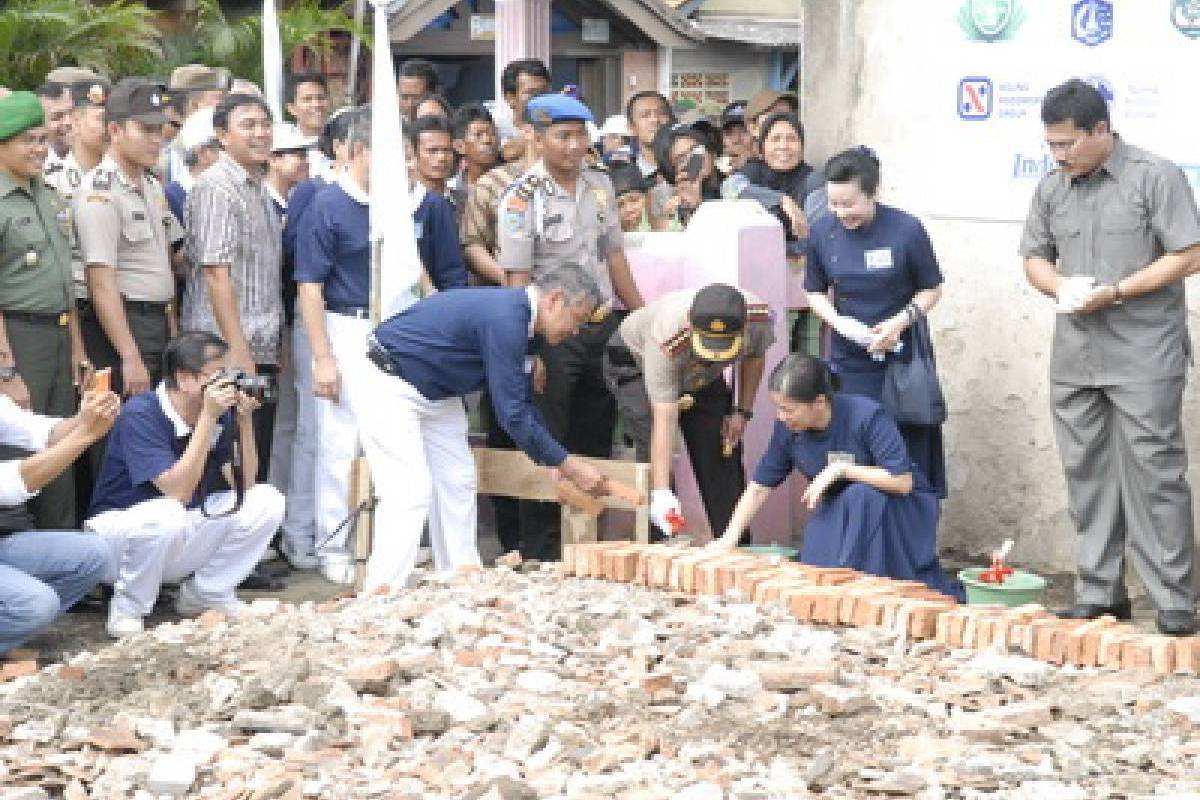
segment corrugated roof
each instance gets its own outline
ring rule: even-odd
[[[734,41],[761,46],[778,47],[799,46],[801,31],[800,20],[702,15],[696,20],[698,28],[707,37]]]

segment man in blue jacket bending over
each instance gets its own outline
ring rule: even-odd
[[[428,520],[435,567],[444,571],[480,563],[476,537],[476,470],[467,439],[468,425],[462,397],[487,385],[500,426],[534,462],[554,468],[586,492],[596,488],[603,476],[587,462],[569,454],[549,433],[530,399],[535,347],[543,342],[551,346],[574,334],[590,318],[601,296],[595,281],[576,265],[562,265],[545,270],[525,288],[479,287],[435,294],[382,323],[368,341],[368,357],[377,367],[354,400],[362,441],[378,495],[373,552],[367,566],[365,589],[403,586],[414,564],[424,523]]]

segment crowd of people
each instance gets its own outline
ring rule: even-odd
[[[348,584],[354,571],[349,479],[356,455],[366,454],[378,499],[366,589],[404,586],[426,533],[438,570],[477,564],[475,476],[464,397],[480,392],[488,446],[518,448],[587,492],[602,492],[604,478],[586,458],[611,456],[617,428],[651,469],[650,517],[658,536],[671,534],[681,506],[670,485],[675,432],[681,429],[717,548],[738,546],[770,491],[795,470],[807,480],[803,561],[916,580],[961,597],[937,562],[939,501],[948,494],[940,418],[914,423],[888,408],[885,387],[891,365],[914,359],[913,337],[941,297],[943,277],[930,239],[918,218],[879,201],[880,161],[868,147],[848,148],[819,169],[807,164],[796,96],[764,89],[711,120],[648,90],[630,96],[624,113],[598,122],[570,88],[556,92],[545,64],[529,58],[503,68],[501,103],[450,106],[429,61],[403,62],[397,80],[422,299],[379,325],[372,321],[371,160],[372,106],[334,109],[322,74],[289,75],[282,100],[290,121],[276,120],[258,87],[203,64],[177,68],[166,85],[135,76],[116,81],[72,66],[53,70],[36,92],[0,91],[0,437],[6,449],[0,477],[0,653],[17,645],[99,584],[111,587],[107,631],[116,638],[138,632],[168,582],[180,613],[239,612],[238,587],[279,588],[284,572],[261,559],[273,540],[287,564]],[[1124,143],[1111,131],[1103,99],[1085,84],[1070,81],[1045,98],[1047,140],[1063,167],[1039,187],[1022,247],[1032,285],[1059,300],[1054,380],[1055,418],[1081,544],[1076,616],[1129,615],[1120,565],[1128,536],[1167,633],[1194,631],[1190,506],[1179,421],[1184,356],[1182,278],[1200,266],[1200,221],[1179,170]],[[721,283],[644,299],[622,245],[627,232],[683,230],[704,201],[753,200],[779,221],[787,254],[803,258],[809,307],[833,332],[825,360],[800,352],[767,366],[781,301]],[[541,561],[559,557],[558,504],[493,499],[501,547]],[[741,440],[763,381],[779,416],[767,451],[747,482]],[[1095,228],[1087,219],[1092,194],[1107,203]],[[1147,192],[1149,205],[1124,194],[1126,180]],[[1128,238],[1089,249],[1116,228]],[[1115,502],[1105,488],[1119,480],[1127,491]]]

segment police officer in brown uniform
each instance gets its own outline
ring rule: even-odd
[[[750,419],[764,368],[764,355],[775,339],[768,306],[749,294],[726,284],[711,284],[702,288],[670,292],[629,315],[609,341],[605,357],[605,376],[616,399],[626,433],[634,440],[638,460],[651,463],[651,521],[666,534],[670,532],[667,513],[679,513],[679,502],[670,489],[671,456],[677,423],[682,431],[712,531],[724,532],[745,484],[741,439],[745,424]],[[736,397],[722,374],[731,367],[736,371]]]
[[[152,389],[161,379],[162,357],[174,325],[173,309],[174,283],[172,261],[185,233],[168,206],[160,182],[150,174],[161,148],[167,96],[162,86],[140,78],[127,78],[119,83],[108,100],[105,114],[111,144],[97,168],[87,175],[73,204],[82,257],[86,267],[90,299],[82,309],[82,330],[86,349],[95,368],[113,367],[113,387],[119,394],[132,395]]]
[[[579,265],[596,280],[607,301],[619,300],[630,310],[643,304],[626,259],[615,195],[607,175],[584,167],[584,159],[590,143],[585,123],[592,121],[591,111],[576,99],[563,95],[541,95],[527,102],[526,118],[532,125],[539,159],[510,187],[499,205],[498,261],[512,286],[525,286],[544,269],[565,264]],[[534,399],[553,436],[577,454],[610,457],[615,420],[615,403],[604,382],[602,360],[605,347],[624,314],[608,311],[607,305],[575,336],[538,350],[545,367],[544,386]],[[521,553],[528,558],[555,560],[559,552],[558,507],[554,504],[521,504]]]
[[[70,256],[67,232],[70,222],[68,211],[41,173],[49,148],[42,107],[36,96],[28,92],[15,92],[0,100],[0,390],[24,407],[45,415],[67,417],[75,413],[76,399],[72,365],[84,360],[82,351],[74,351],[69,327],[75,325]],[[69,529],[75,524],[72,474],[68,471],[46,486],[29,504],[40,528]]]

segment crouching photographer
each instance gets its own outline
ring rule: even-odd
[[[111,555],[106,581],[115,588],[106,627],[111,636],[120,637],[141,631],[164,582],[180,582],[176,607],[180,614],[191,616],[212,608],[234,616],[242,608],[234,589],[253,569],[283,519],[284,498],[272,485],[256,483],[258,460],[251,415],[259,407],[262,386],[227,366],[228,346],[221,338],[207,332],[185,332],[169,342],[164,357],[164,381],[153,391],[136,396],[126,403],[113,428],[85,526],[105,538]]]

